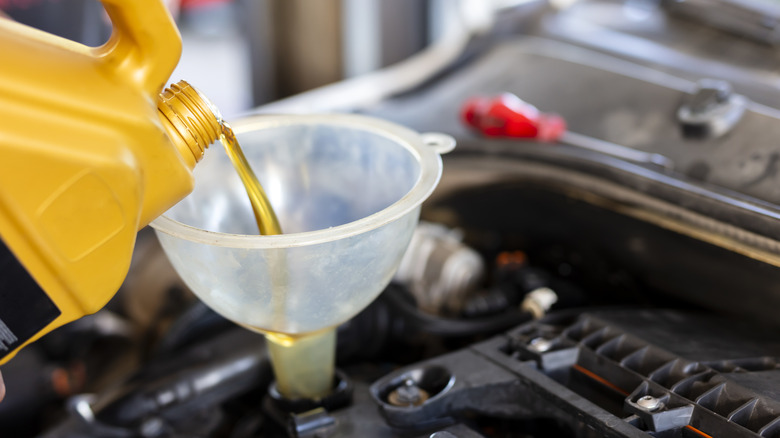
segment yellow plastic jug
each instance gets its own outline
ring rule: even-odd
[[[181,39],[172,18],[160,0],[102,0],[113,25],[113,34],[105,45],[91,48],[0,18],[0,52],[3,60],[0,74],[0,364],[10,359],[20,348],[65,323],[99,310],[115,294],[127,273],[137,231],[193,190],[192,170],[205,148],[219,137],[220,119],[211,105],[184,81],[160,93],[181,54]]]

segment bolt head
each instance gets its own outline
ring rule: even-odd
[[[143,437],[156,437],[160,436],[164,433],[165,429],[165,425],[162,419],[155,417],[153,417],[146,420],[141,424],[140,428],[140,432]]]
[[[655,397],[648,395],[639,398],[636,403],[638,406],[649,411],[653,411],[657,409],[661,406],[661,400]]]
[[[528,344],[529,350],[539,353],[543,353],[549,351],[553,345],[552,341],[546,339],[541,337],[538,337],[531,340]]]
[[[395,406],[418,406],[425,402],[430,396],[428,392],[416,385],[416,383],[410,379],[408,379],[401,385],[391,392],[388,396],[388,402]]]

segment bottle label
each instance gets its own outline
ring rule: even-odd
[[[44,328],[62,313],[47,294],[43,291],[0,238],[0,360]]]

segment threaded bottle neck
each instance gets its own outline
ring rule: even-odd
[[[164,126],[170,138],[179,149],[181,154],[192,167],[203,158],[205,149],[220,137],[222,119],[221,115],[214,105],[193,87],[183,80],[165,89],[159,96],[157,107]]]

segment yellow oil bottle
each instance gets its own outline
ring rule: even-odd
[[[108,43],[94,49],[0,18],[0,52],[4,61],[0,74],[0,364],[10,359],[20,348],[60,325],[101,309],[117,291],[128,270],[137,231],[190,192],[193,185],[191,172],[206,147],[220,136],[220,124],[209,103],[184,81],[160,93],[180,56],[182,42],[172,19],[160,0],[102,0],[114,28]]]

